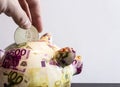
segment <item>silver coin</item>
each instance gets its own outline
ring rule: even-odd
[[[32,27],[29,29],[23,29],[19,27],[17,28],[14,34],[14,39],[17,45],[18,44],[26,42],[35,41],[39,40],[39,34],[37,30],[34,26],[30,26]]]

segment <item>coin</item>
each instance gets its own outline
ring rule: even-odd
[[[39,34],[37,30],[34,26],[30,26],[32,27],[29,29],[25,29],[18,27],[15,32],[14,35],[14,39],[17,45],[18,44],[26,42],[35,41],[39,40]]]

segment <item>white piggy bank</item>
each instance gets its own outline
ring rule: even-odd
[[[71,79],[73,75],[78,74],[81,72],[82,68],[82,64],[80,56],[76,56],[76,54],[73,48],[66,47],[64,48],[60,48],[52,44],[51,40],[51,36],[47,33],[41,37],[39,41],[22,43],[23,44],[13,44],[6,48],[4,54],[1,58],[0,63],[0,87],[70,87],[71,85]]]

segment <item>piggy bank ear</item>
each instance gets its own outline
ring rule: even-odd
[[[41,35],[40,41],[45,41],[49,43],[52,43],[52,38],[50,34],[48,33],[44,34],[42,37]]]
[[[69,65],[72,64],[72,63],[74,59],[76,54],[74,50],[72,49],[74,48],[66,47],[64,48],[63,48],[57,51],[55,55],[55,58],[59,66],[64,67]]]

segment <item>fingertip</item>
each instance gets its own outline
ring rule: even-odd
[[[38,16],[38,19],[37,17],[35,21],[35,18],[32,22],[33,25],[35,26],[39,33],[41,33],[43,29],[41,21],[41,20]]]
[[[41,33],[43,29],[42,30],[41,26],[37,25],[34,25],[38,32]]]
[[[41,33],[43,29],[42,30],[41,26],[37,28],[38,32]]]
[[[31,23],[29,19],[27,20],[19,26],[22,28],[25,29],[29,29],[31,27]]]

